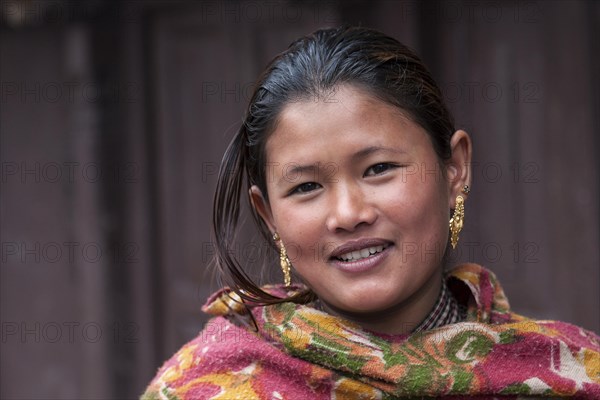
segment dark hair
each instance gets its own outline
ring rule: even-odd
[[[420,59],[408,48],[396,40],[375,30],[357,27],[344,27],[319,30],[292,43],[287,49],[272,60],[258,80],[242,125],[225,152],[220,169],[213,207],[213,231],[216,248],[215,263],[222,280],[244,299],[260,304],[267,304],[285,301],[306,302],[312,298],[312,292],[306,291],[289,298],[282,299],[265,292],[253,281],[230,251],[237,231],[240,213],[240,195],[248,196],[248,188],[256,184],[267,201],[265,144],[284,106],[291,102],[323,97],[340,85],[349,84],[357,87],[380,99],[401,109],[405,115],[426,131],[440,160],[446,160],[451,157],[450,139],[455,130],[453,120],[443,101],[441,91]],[[270,231],[251,206],[254,219],[265,239],[272,243]]]

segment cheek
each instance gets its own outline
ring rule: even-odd
[[[432,240],[440,238],[443,234],[448,223],[447,216],[449,212],[447,208],[448,201],[445,195],[445,190],[443,182],[435,181],[427,182],[416,178],[411,180],[394,190],[388,190],[378,196],[382,204],[385,204],[384,209],[388,219],[397,223],[402,231],[427,239]]]
[[[284,206],[273,212],[274,221],[279,233],[283,240],[286,247],[301,249],[295,252],[294,257],[302,257],[307,253],[304,249],[313,247],[320,236],[320,228],[323,224],[319,216],[318,211],[314,207],[309,208],[290,205]],[[290,250],[288,256],[292,256]]]

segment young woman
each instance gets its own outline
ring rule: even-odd
[[[224,155],[214,206],[214,231],[217,248],[216,264],[227,287],[210,297],[203,310],[215,316],[198,336],[163,365],[143,396],[147,399],[379,399],[405,397],[574,396],[600,399],[600,338],[592,332],[561,322],[531,320],[513,313],[493,273],[475,264],[464,264],[445,273],[446,255],[459,241],[470,184],[471,142],[467,132],[455,129],[438,87],[418,57],[397,41],[378,32],[362,28],[323,29],[297,41],[270,63],[258,82],[243,124]],[[233,247],[242,201],[249,200],[259,229],[273,244],[284,277],[283,284],[258,287],[244,270],[244,265],[227,250]]]

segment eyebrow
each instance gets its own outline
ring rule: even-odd
[[[354,161],[359,159],[364,158],[372,154],[377,152],[381,152],[397,154],[402,154],[406,153],[406,151],[394,148],[382,146],[370,146],[360,150],[352,155],[352,158]]]
[[[389,147],[381,146],[369,146],[358,151],[352,154],[351,158],[353,163],[370,155],[378,152],[382,152],[396,154],[405,154],[406,151]],[[279,179],[279,184],[282,181],[287,180],[288,175],[295,175],[302,174],[308,172],[313,172],[318,171],[323,163],[318,162],[314,164],[302,165],[296,165],[286,170],[286,174]],[[327,163],[323,165],[329,165]]]

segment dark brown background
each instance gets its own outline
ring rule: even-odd
[[[0,39],[1,97],[1,320],[2,324],[0,397],[8,399],[104,399],[137,397],[163,361],[200,330],[206,318],[199,310],[207,294],[218,286],[205,270],[212,251],[209,233],[211,202],[219,160],[231,135],[238,126],[254,80],[268,60],[297,37],[319,27],[358,23],[379,29],[405,42],[422,56],[443,89],[459,124],[473,135],[475,160],[473,190],[466,207],[466,226],[456,258],[485,264],[499,276],[515,310],[527,315],[568,321],[600,332],[599,215],[599,47],[600,3],[589,1],[431,1],[313,2],[277,1],[118,2],[10,1],[2,2]],[[249,257],[257,246],[237,249]]]

